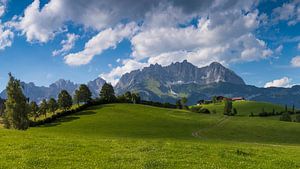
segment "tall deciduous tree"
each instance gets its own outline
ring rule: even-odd
[[[45,116],[46,117],[48,109],[49,109],[48,104],[46,100],[47,99],[43,99],[40,105],[40,111],[39,109],[40,114]]]
[[[58,98],[58,104],[59,108],[64,109],[62,110],[66,110],[70,108],[71,108],[72,104],[72,98],[69,93],[65,90],[62,90],[59,95]]]
[[[100,92],[100,96],[101,100],[105,102],[106,103],[111,103],[116,101],[116,98],[114,90],[112,85],[107,83],[105,83],[102,88]]]
[[[39,115],[39,108],[36,102],[32,101],[30,104],[30,110],[31,114],[30,112],[31,116],[35,119],[33,120],[36,121],[36,119]]]
[[[48,108],[51,113],[56,113],[54,112],[58,109],[58,105],[55,99],[54,98],[50,98],[48,102]]]
[[[78,88],[75,92],[74,99],[77,104],[82,103],[80,102],[86,103],[91,100],[92,93],[91,92],[87,85],[83,84],[81,86],[80,84],[79,90]]]
[[[9,80],[8,84],[6,88],[7,94],[7,99],[5,103],[5,110],[3,118],[4,123],[6,128],[12,128],[16,129],[23,130],[27,129],[29,126],[29,121],[28,117],[29,107],[27,103],[27,99],[23,93],[22,90],[21,85],[19,80],[16,80],[9,72]]]

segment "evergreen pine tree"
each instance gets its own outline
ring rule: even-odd
[[[36,118],[40,115],[38,114],[39,108],[36,102],[32,101],[30,104],[30,110],[31,114],[30,112],[31,116],[35,119],[33,120],[36,121]]]
[[[48,102],[48,108],[50,112],[54,114],[57,109],[58,109],[58,105],[55,99],[54,98],[50,98]]]
[[[3,119],[4,123],[4,127],[8,128],[12,128],[20,130],[24,130],[28,128],[29,126],[29,121],[28,117],[29,107],[27,103],[27,99],[23,93],[22,90],[19,80],[16,80],[9,72],[9,80],[8,84],[6,88],[7,94],[7,99],[5,103],[5,109]]]

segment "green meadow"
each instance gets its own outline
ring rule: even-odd
[[[227,168],[267,168],[274,169],[281,168],[300,169],[300,123],[290,122],[283,122],[273,118],[252,117],[242,116],[227,117],[220,114],[198,114],[183,110],[167,109],[142,105],[126,104],[110,104],[101,106],[96,106],[89,109],[61,119],[53,123],[38,127],[33,127],[25,131],[9,130],[0,128],[0,168],[55,168],[59,169],[78,168],[101,168],[105,169],[114,168],[136,169],[165,168],[173,169],[178,168],[202,168],[206,169]],[[247,115],[247,107],[238,109],[239,113]]]
[[[262,112],[262,110],[263,110],[267,112],[272,112],[273,110],[277,112],[280,112],[285,110],[285,106],[275,104],[266,102],[261,102],[253,101],[244,100],[240,101],[236,101],[232,102],[233,104],[233,108],[236,108],[239,116],[248,116],[252,113],[255,115],[259,115],[257,114]],[[221,103],[215,103],[200,105],[204,108],[205,108],[209,109],[211,112],[215,112],[219,114],[223,114],[224,110],[224,102],[219,102]],[[291,108],[287,108],[290,110],[291,110]]]

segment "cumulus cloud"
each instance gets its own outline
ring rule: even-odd
[[[13,37],[14,39],[14,34],[10,29],[6,29],[3,25],[2,26],[0,21],[0,50],[4,50],[6,47],[10,47],[12,45]]]
[[[272,14],[274,19],[274,21],[288,21],[288,25],[293,25],[297,24],[300,20],[300,1],[298,0],[292,0],[291,2],[285,3],[281,6],[274,9]]]
[[[292,66],[295,67],[300,67],[300,56],[294,56],[296,57],[292,58],[291,63]]]
[[[291,87],[292,85],[291,83],[292,81],[293,80],[287,77],[282,77],[284,78],[274,80],[270,82],[267,82],[264,87],[266,88],[271,87]]]
[[[85,49],[77,53],[73,53],[69,54],[64,57],[66,63],[69,65],[77,66],[86,64],[90,62],[95,55],[99,55],[105,50],[111,48],[115,48],[117,44],[121,42],[124,38],[130,38],[138,29],[137,25],[134,23],[129,23],[125,25],[123,24],[122,24],[115,27],[114,29],[110,28],[104,30],[99,33],[91,39],[85,44]]]
[[[252,32],[257,29],[260,23],[258,15],[258,11],[254,11],[245,13],[241,11],[234,10],[218,14],[213,14],[200,18],[197,25],[193,25],[185,27],[178,27],[167,24],[157,27],[150,26],[142,28],[131,40],[133,53],[132,51],[132,59],[141,66],[158,63],[164,66],[168,65],[173,62],[187,60],[198,66],[204,66],[211,62],[216,61],[226,65],[235,62],[243,62],[254,61],[270,57],[273,53],[267,46],[265,42],[255,37],[255,36]],[[114,81],[120,77],[124,72],[113,69],[111,73],[105,74],[112,81]],[[126,65],[132,62],[124,62],[122,66],[118,67],[117,69],[123,68],[125,69],[132,66]],[[162,17],[163,15],[155,14]],[[165,15],[166,11],[163,11]]]
[[[0,0],[0,17],[2,17],[5,12],[6,8],[7,0]]]
[[[184,1],[180,0],[138,0],[140,1],[132,0],[121,0],[123,1],[115,0],[89,0],[88,4],[85,0],[51,0],[41,8],[40,4],[40,0],[34,0],[31,5],[29,5],[25,11],[23,16],[19,18],[19,22],[17,28],[23,32],[26,36],[28,41],[33,41],[46,42],[54,37],[59,32],[63,30],[67,22],[71,22],[89,28],[100,31],[109,27],[113,27],[121,22],[125,20],[138,22],[147,18],[148,22],[156,22],[152,25],[161,24],[166,24],[159,21],[168,21],[169,24],[175,24],[165,19],[171,16],[173,21],[182,20],[184,19],[186,15],[199,14],[212,11],[216,12],[231,9],[239,9],[248,10],[256,1],[248,1],[226,0],[222,1],[216,0],[205,0],[201,1],[197,0]],[[161,8],[159,7],[168,6],[165,13],[156,14],[157,19],[152,15],[156,9]],[[170,10],[178,12],[173,13],[169,13]],[[178,17],[172,17],[175,15]]]
[[[61,42],[62,48],[58,50],[53,51],[52,54],[54,56],[61,55],[59,54],[64,54],[69,51],[74,47],[76,41],[79,37],[80,36],[72,33],[68,33],[67,35],[67,39],[66,40],[62,40]]]
[[[0,17],[4,14],[5,10],[5,9],[4,5],[1,5],[0,3]]]
[[[131,59],[127,59],[129,60],[123,60],[123,66],[119,66],[117,67],[112,69],[112,71],[108,73],[104,73],[100,75],[100,76],[108,82],[112,83],[114,85],[118,82],[120,75],[127,73],[128,73],[134,70],[141,69],[144,67],[148,66],[150,64],[145,63],[141,63]]]
[[[99,33],[86,42],[84,49],[76,53],[67,54],[64,58],[66,64],[73,65],[83,65],[89,63],[95,55],[99,55],[106,49],[113,48],[125,38],[129,39],[132,45],[132,52],[131,57],[122,62],[120,67],[112,69],[111,73],[101,74],[107,79],[114,81],[126,72],[135,68],[140,68],[147,65],[157,63],[164,65],[177,61],[187,60],[199,66],[207,65],[209,62],[218,61],[224,64],[228,64],[236,62],[243,62],[254,61],[270,57],[273,53],[268,47],[266,43],[255,36],[255,31],[263,21],[265,23],[266,16],[260,15],[255,8],[258,4],[258,0],[250,1],[226,0],[191,0],[187,1],[177,0],[125,0],[121,1],[117,0],[90,0],[88,4],[85,0],[52,0],[42,7],[39,0],[35,0],[26,9],[23,16],[18,19],[15,27],[23,33],[29,42],[35,41],[42,42],[46,42],[52,39],[59,33],[67,29],[69,23],[89,28]],[[61,53],[70,50],[62,43],[62,49],[55,51],[54,54]],[[191,20],[199,22],[191,24]]]
[[[281,54],[283,49],[283,45],[279,45],[275,50],[276,55],[277,54]]]
[[[140,32],[132,38],[133,52],[132,54],[134,59],[138,60],[147,59],[152,63],[156,62],[161,64],[166,63],[170,63],[170,60],[180,61],[186,59],[200,66],[202,66],[213,60],[227,63],[243,61],[253,61],[266,58],[273,54],[272,52],[267,46],[265,42],[256,38],[252,32],[259,26],[258,11],[246,14],[240,11],[230,12],[212,15],[200,19],[197,26],[191,26],[183,28],[175,27],[163,27],[150,29]]]

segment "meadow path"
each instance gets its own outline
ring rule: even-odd
[[[194,137],[201,138],[201,132],[203,132],[209,130],[213,128],[222,126],[223,124],[227,122],[230,118],[229,116],[225,116],[223,117],[214,124],[210,126],[206,127],[196,131],[192,132],[192,136]]]

